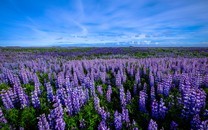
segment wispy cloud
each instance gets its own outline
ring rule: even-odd
[[[44,1],[39,0],[31,2],[28,1],[20,2],[16,0],[11,0],[0,5],[0,18],[1,16],[0,25],[0,45],[19,45],[24,46],[28,45],[35,46],[40,46],[68,44],[78,44],[82,43],[89,44],[103,44],[107,43],[116,44],[124,43],[128,45],[153,45],[164,46],[168,45],[200,46],[206,46],[208,41],[208,0],[203,0],[196,1],[194,0],[182,0],[178,1],[162,0],[154,1],[156,0],[143,0],[139,1],[135,0],[122,1],[118,0],[102,0],[98,1],[94,0],[83,1],[85,0],[55,1]]]

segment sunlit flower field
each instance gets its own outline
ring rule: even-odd
[[[0,129],[18,130],[31,130],[35,129],[44,130],[63,130],[67,129],[72,130],[80,129],[87,130],[120,130],[124,129],[135,130],[157,130],[161,129],[168,130],[208,130],[208,48],[140,48],[126,47],[124,48],[0,48]]]

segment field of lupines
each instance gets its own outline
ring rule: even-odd
[[[113,129],[120,130],[124,129],[135,130],[157,130],[161,129],[168,130],[208,130],[208,48],[203,48],[135,48],[132,47],[128,48],[59,48],[0,48],[0,129],[11,129],[30,130],[35,129],[44,130],[87,129],[92,130],[96,129],[101,130],[108,130]]]

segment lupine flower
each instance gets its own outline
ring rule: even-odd
[[[53,90],[51,85],[49,81],[48,83],[45,84],[47,93],[47,98],[49,102],[52,102],[53,98]]]
[[[121,76],[119,71],[118,74],[116,76],[116,86],[119,87],[122,85],[121,82]]]
[[[167,112],[167,106],[166,108],[164,101],[163,103],[163,99],[161,99],[159,105],[159,115],[161,119],[162,117],[162,120],[165,116]]]
[[[98,130],[110,130],[107,126],[105,121],[102,120],[99,124],[98,126]]]
[[[37,92],[36,91],[32,91],[34,92],[31,92],[31,97],[32,103],[35,109],[36,108],[40,108],[40,103]]]
[[[152,102],[155,98],[155,88],[153,87],[151,87],[151,94],[150,92],[151,96],[151,100]]]
[[[176,122],[172,121],[170,125],[170,129],[173,130],[177,130],[178,124]]]
[[[73,104],[74,112],[77,113],[80,111],[80,107],[81,107],[79,100],[79,94],[77,90],[77,88],[73,88],[75,89],[72,91],[72,98]]]
[[[151,119],[148,126],[148,130],[157,130],[158,128],[158,127],[157,123],[153,120]]]
[[[130,123],[129,114],[128,109],[127,109],[123,107],[122,108],[122,118],[123,122]]]
[[[65,128],[65,123],[63,119],[63,115],[64,115],[62,106],[60,102],[60,100],[56,95],[53,100],[54,104],[53,105],[54,109],[51,110],[49,116],[48,114],[49,124],[51,129],[64,130]]]
[[[159,110],[158,106],[159,108],[158,103],[155,99],[152,103],[152,108],[151,106],[152,113],[152,117],[157,118],[159,117],[159,113],[158,108]]]
[[[121,86],[120,89],[120,98],[121,106],[124,107],[126,106],[126,97],[123,86]]]
[[[22,87],[18,85],[14,85],[14,92],[15,90],[17,94],[19,99],[20,105],[22,109],[27,106],[29,105],[29,101],[27,100],[29,100],[27,95],[25,93]]]
[[[39,130],[50,130],[49,124],[46,118],[45,114],[43,114],[39,116],[38,119],[38,126]]]
[[[108,102],[111,102],[111,98],[112,90],[111,86],[109,84],[108,89],[106,94],[106,98]]]
[[[64,98],[66,108],[66,112],[70,115],[72,115],[74,110],[73,109],[72,101],[71,96],[68,96],[65,100]]]
[[[129,103],[131,100],[131,94],[129,90],[127,90],[126,98],[126,102]]]
[[[201,121],[199,115],[198,114],[194,116],[191,122],[191,128],[195,130],[198,130],[200,127]]]
[[[146,112],[146,101],[147,95],[144,91],[140,91],[139,96],[139,107],[140,111]]]
[[[94,105],[96,111],[97,109],[97,112],[100,107],[100,100],[99,99],[95,94],[94,99]]]
[[[4,107],[7,109],[15,108],[14,107],[14,106],[8,94],[9,93],[4,90],[2,90],[0,96],[1,94],[1,98],[3,102]]]
[[[99,94],[103,95],[103,93],[102,86],[97,86],[97,90],[99,93]]]
[[[3,114],[1,107],[0,109],[0,123],[7,123],[7,121]]]
[[[199,130],[207,130],[208,128],[208,120],[203,121],[201,122]]]
[[[204,91],[199,89],[191,89],[188,91],[189,90],[184,91],[183,99],[183,103],[184,107],[183,105],[182,115],[187,118],[200,113],[201,109],[204,108],[206,100],[206,95]]]
[[[162,120],[165,116],[167,112],[167,108],[164,103],[162,98],[159,103],[155,100],[152,102],[152,117],[157,118],[155,119],[161,118]]]
[[[114,114],[114,125],[116,130],[121,130],[122,126],[122,118],[121,114],[116,111]]]
[[[82,120],[79,120],[79,125],[80,123],[79,127],[82,129],[84,129],[86,126],[85,120],[84,119],[80,119]]]

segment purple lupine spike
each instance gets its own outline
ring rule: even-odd
[[[158,95],[159,94],[163,94],[163,84],[162,83],[158,83],[157,90]]]
[[[53,90],[51,85],[49,81],[48,83],[45,84],[47,93],[47,100],[50,102],[52,102],[53,98]]]
[[[64,76],[62,72],[61,71],[58,75],[57,80],[57,88],[62,88],[64,84]]]
[[[110,130],[107,126],[105,121],[102,120],[99,124],[98,126],[98,130]]]
[[[122,108],[122,118],[123,122],[126,122],[127,124],[130,123],[129,114],[128,109],[127,109],[123,107]]]
[[[101,72],[100,75],[100,76],[102,83],[105,83],[106,81],[106,73],[105,72]]]
[[[100,107],[100,100],[99,99],[95,94],[94,99],[94,105],[96,111],[97,109],[97,112]]]
[[[154,77],[152,73],[150,73],[149,76],[150,82],[150,86],[153,87],[154,87]]]
[[[20,73],[21,78],[24,84],[28,84],[29,82],[29,80],[27,76],[26,70],[21,70]]]
[[[80,85],[79,84],[78,78],[76,73],[74,72],[73,78],[74,78],[73,82],[74,80],[74,85],[76,86]]]
[[[147,95],[144,91],[140,91],[139,94],[139,107],[140,111],[145,112],[146,112],[146,101]]]
[[[169,81],[165,81],[164,84],[163,91],[165,96],[168,96],[171,88],[171,83],[170,85]]]
[[[122,118],[121,114],[116,111],[114,114],[114,125],[116,130],[121,130],[122,128]]]
[[[131,99],[131,94],[129,90],[127,90],[126,98],[126,102],[129,103],[130,103]]]
[[[159,117],[159,113],[158,109],[159,109],[158,103],[155,99],[152,103],[151,109],[152,111],[152,117],[157,119]]]
[[[140,73],[138,69],[135,75],[135,80],[136,84],[140,83]]]
[[[106,121],[109,116],[110,118],[110,113],[105,111],[104,108],[105,107],[99,107],[98,109],[98,113],[101,115],[102,119],[102,120]]]
[[[121,106],[124,107],[126,106],[126,97],[123,86],[121,86],[120,89],[120,98]]]
[[[153,101],[155,98],[155,88],[153,87],[151,87],[151,94],[150,92],[151,97],[151,101]]]
[[[106,98],[108,102],[111,102],[111,98],[112,90],[111,86],[109,84],[108,89],[106,94]]]
[[[172,121],[170,125],[170,129],[173,130],[177,130],[178,124],[176,122]]]
[[[207,130],[208,128],[208,120],[203,121],[201,122],[199,130]]]
[[[61,106],[60,99],[57,97],[59,96],[54,96],[53,103],[54,101],[53,107],[55,108],[51,110],[49,116],[48,114],[49,124],[51,129],[64,130],[65,128],[65,123],[63,119],[64,112],[63,111],[62,104]]]
[[[7,121],[3,114],[1,107],[0,109],[0,123],[7,123]]]
[[[73,109],[72,101],[71,96],[69,96],[65,99],[63,100],[65,100],[65,104],[66,108],[65,108],[67,113],[69,114],[67,115],[72,115],[74,110]]]
[[[43,114],[39,116],[38,119],[38,126],[39,130],[50,130],[49,124],[46,118],[45,114]]]
[[[200,127],[201,121],[199,115],[197,115],[199,114],[195,115],[190,123],[191,123],[191,128],[195,130],[198,130]]]
[[[165,116],[167,112],[167,106],[166,108],[164,101],[163,103],[163,99],[161,99],[159,105],[159,115],[161,119],[162,117],[162,120]]]
[[[134,90],[133,88],[134,95],[137,95],[137,84],[134,84]]]
[[[31,92],[31,97],[32,103],[35,109],[36,108],[40,108],[40,101],[38,97],[38,95],[36,91],[32,91],[34,92]]]
[[[18,86],[14,85],[14,88],[17,93],[20,103],[20,105],[22,109],[27,106],[29,105],[28,97],[24,92],[23,88],[20,86]]]
[[[8,94],[9,93],[4,90],[2,90],[0,96],[1,94],[1,98],[3,102],[4,107],[7,109],[15,108],[14,107],[14,106]]]
[[[90,95],[93,96],[95,95],[95,90],[94,81],[90,81],[89,85],[90,91]]]
[[[159,103],[155,100],[152,102],[152,108],[151,106],[152,110],[151,114],[152,112],[152,117],[157,118],[155,119],[161,118],[162,120],[165,116],[167,112],[167,108],[164,103],[162,98]]]
[[[187,90],[183,92],[183,106],[182,115],[187,118],[200,113],[201,109],[205,107],[206,101],[206,94],[203,90],[197,89],[192,89],[194,88]]]
[[[62,88],[58,88],[56,91],[56,94],[60,100],[63,106],[64,104],[65,106],[64,101],[65,96],[64,98],[65,94],[64,96],[63,86]]]
[[[98,85],[100,86],[97,86],[97,91],[98,91],[100,95],[104,95],[103,94],[102,86]]]
[[[81,107],[79,99],[79,95],[78,90],[77,88],[74,88],[73,92],[72,90],[72,95],[73,109],[75,113],[78,113],[79,112]]]
[[[208,109],[205,109],[203,115],[205,118],[208,118]]]
[[[147,84],[145,82],[143,86],[143,90],[146,94],[147,90]]]
[[[65,86],[66,88],[70,88],[71,86],[70,79],[71,78],[67,77],[65,79]]]
[[[40,85],[41,85],[37,75],[36,72],[33,76],[33,78],[35,90],[36,91],[38,92],[38,95],[42,94],[41,93],[40,89]]]
[[[157,130],[158,128],[158,127],[157,123],[153,120],[151,119],[148,126],[148,130]]]
[[[116,76],[116,86],[119,87],[122,85],[121,80],[121,76],[119,71],[118,74]]]
[[[86,123],[84,119],[80,119],[82,120],[79,120],[79,124],[81,125],[79,125],[81,129],[84,129],[86,127]]]

